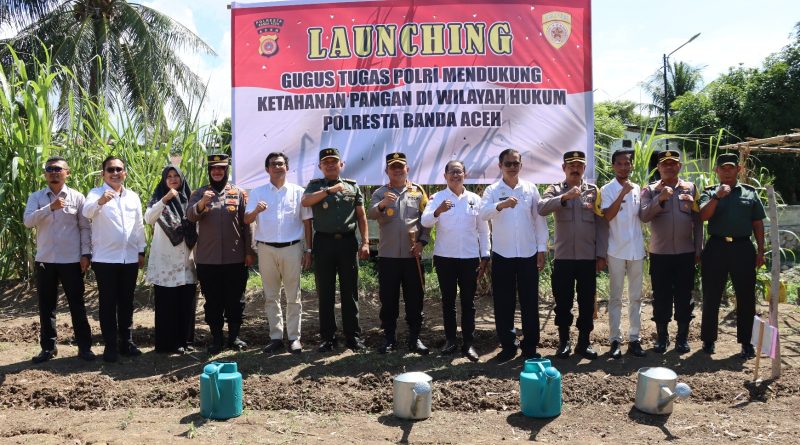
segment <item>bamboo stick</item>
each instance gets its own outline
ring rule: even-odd
[[[778,324],[780,269],[780,250],[779,227],[777,211],[777,203],[773,185],[767,185],[766,188],[768,197],[768,201],[770,222],[770,240],[772,257],[771,280],[771,284],[769,320],[770,325],[778,330]],[[772,361],[772,379],[779,378],[781,372],[780,336],[778,332],[775,347],[775,357]]]

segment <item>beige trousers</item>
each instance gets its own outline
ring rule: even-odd
[[[622,341],[621,319],[624,278],[627,274],[628,281],[628,294],[629,300],[628,308],[629,328],[628,335],[629,341],[640,341],[642,288],[643,284],[643,268],[644,260],[626,260],[607,255],[610,286],[610,292],[608,305],[610,341]]]
[[[274,340],[283,340],[284,321],[281,306],[281,285],[283,284],[287,301],[286,318],[286,328],[289,341],[300,339],[302,307],[300,287],[301,265],[303,253],[303,242],[286,247],[278,248],[259,243],[257,245],[257,251],[259,259],[259,271],[261,275],[265,298],[265,307],[270,330],[270,338]]]

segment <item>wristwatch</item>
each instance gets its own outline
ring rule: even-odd
[[[312,253],[312,249],[310,248],[308,248],[303,251],[306,253]]]
[[[330,195],[329,188],[330,187],[322,187],[320,190],[324,191],[326,195]]]

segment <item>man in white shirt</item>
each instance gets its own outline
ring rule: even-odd
[[[453,160],[446,164],[444,174],[448,187],[432,196],[421,217],[422,226],[430,228],[435,225],[437,234],[434,249],[434,261],[442,297],[442,308],[446,342],[440,353],[444,355],[452,354],[457,350],[456,299],[458,289],[460,289],[461,309],[461,322],[463,342],[461,350],[464,356],[476,363],[479,359],[479,355],[473,346],[475,326],[475,312],[474,297],[477,287],[477,281],[483,274],[487,265],[490,249],[488,223],[479,217],[480,197],[476,194],[466,190],[463,183],[467,173],[463,161]]]
[[[628,179],[632,166],[633,152],[629,150],[618,150],[612,154],[612,165],[616,178],[601,188],[601,195],[603,216],[609,223],[609,235],[607,261],[609,271],[610,289],[608,308],[611,347],[610,354],[614,360],[622,357],[621,346],[622,339],[621,324],[622,298],[624,279],[627,274],[629,284],[628,289],[629,304],[628,309],[629,326],[628,339],[628,353],[638,357],[643,357],[647,354],[642,349],[640,341],[642,288],[643,282],[643,267],[645,252],[641,223],[638,216],[640,195],[640,187]]]
[[[265,159],[265,169],[270,178],[270,182],[251,191],[244,218],[246,225],[257,221],[255,236],[260,272],[266,300],[265,305],[270,328],[270,342],[262,351],[268,354],[274,353],[283,348],[283,335],[284,323],[280,301],[281,284],[283,283],[286,295],[287,305],[286,317],[289,352],[299,354],[303,348],[300,341],[302,308],[300,285],[301,269],[310,269],[312,246],[311,209],[301,205],[304,188],[300,186],[286,181],[289,159],[284,153],[272,152]]]
[[[513,149],[506,149],[499,154],[499,166],[502,172],[502,179],[486,188],[481,202],[480,217],[492,223],[492,288],[496,328],[502,349],[496,358],[500,363],[513,359],[518,352],[514,319],[517,292],[519,298],[523,331],[522,354],[525,359],[538,358],[537,347],[539,340],[538,298],[539,272],[543,269],[548,235],[546,220],[536,212],[540,196],[535,185],[519,178],[522,165],[521,153]]]
[[[85,360],[95,360],[95,355],[91,350],[91,333],[87,318],[84,301],[84,274],[90,265],[91,251],[91,229],[89,221],[82,214],[85,197],[81,193],[66,186],[65,182],[70,170],[65,159],[57,156],[49,158],[46,162],[44,175],[48,186],[29,195],[23,219],[26,228],[36,228],[36,283],[39,302],[41,352],[31,360],[36,364],[49,360],[57,355],[56,340],[56,312],[59,281],[68,301],[76,342],[79,349],[78,356]]]
[[[107,362],[117,362],[119,353],[126,356],[139,356],[141,352],[132,340],[133,299],[138,270],[144,266],[144,253],[146,245],[140,196],[124,186],[124,181],[127,175],[123,161],[115,156],[109,156],[102,163],[103,186],[93,189],[88,193],[82,214],[92,221],[93,268],[97,281],[99,296],[99,310],[101,329],[105,345],[103,359]]]

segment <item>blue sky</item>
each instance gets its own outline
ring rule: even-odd
[[[641,103],[649,100],[640,84],[661,67],[662,55],[671,51],[697,33],[702,33],[697,39],[674,54],[671,59],[703,67],[704,80],[708,83],[732,66],[760,67],[766,56],[779,50],[787,44],[795,23],[800,22],[800,0],[763,0],[759,2],[747,2],[739,0],[594,0],[592,4],[593,14],[593,62],[595,101],[626,99]],[[139,0],[143,4],[153,7],[171,16],[196,33],[215,49],[218,56],[182,55],[191,67],[209,82],[209,94],[202,115],[203,121],[230,116],[230,13],[225,0]]]

